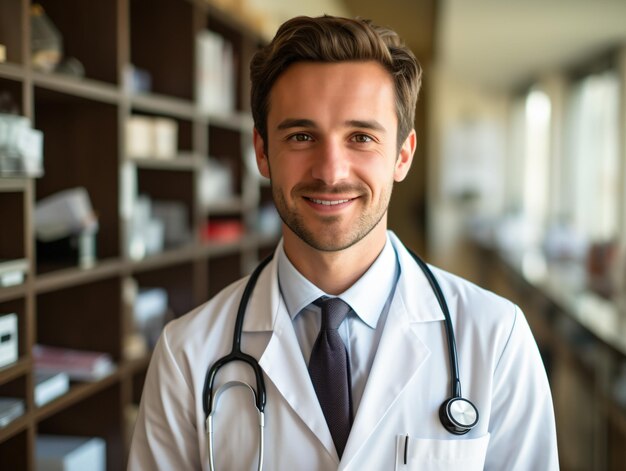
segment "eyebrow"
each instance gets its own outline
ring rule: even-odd
[[[350,120],[345,123],[351,127],[355,127],[374,130],[376,131],[385,132],[386,130],[384,126],[375,120]]]
[[[281,122],[277,125],[277,130],[284,130],[298,127],[309,128],[317,128],[316,124],[311,120],[307,119],[286,119]]]
[[[277,125],[277,130],[284,130],[294,128],[318,128],[314,121],[307,119],[285,119]],[[344,124],[349,127],[354,127],[374,130],[382,132],[387,131],[382,124],[375,120],[347,120]]]

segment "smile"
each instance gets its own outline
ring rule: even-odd
[[[323,200],[312,198],[307,198],[314,203],[319,204],[330,206],[342,204],[346,203],[350,201],[350,199],[334,200]]]

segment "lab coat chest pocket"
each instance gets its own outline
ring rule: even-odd
[[[395,470],[401,470],[458,471],[476,471],[483,470],[490,434],[473,439],[441,440],[410,438],[405,435],[398,435],[396,441],[396,457]]]

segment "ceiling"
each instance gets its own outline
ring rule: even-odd
[[[565,68],[578,65],[618,44],[626,45],[626,0],[508,0],[441,0],[437,40],[437,60],[442,67],[456,77],[483,87],[501,89],[509,89],[557,68]]]
[[[247,0],[257,3],[280,23],[289,17],[301,14],[314,15],[325,13],[364,17],[395,29],[413,49],[422,63],[427,64],[433,60],[445,71],[458,79],[480,87],[499,90],[511,89],[555,68],[575,65],[619,43],[626,44],[626,0],[362,0]]]

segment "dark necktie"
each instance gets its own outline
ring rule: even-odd
[[[339,298],[327,298],[321,297],[314,303],[322,308],[322,319],[320,332],[313,347],[309,363],[309,373],[340,459],[348,438],[352,422],[352,405],[350,368],[346,349],[337,329],[352,308]]]

